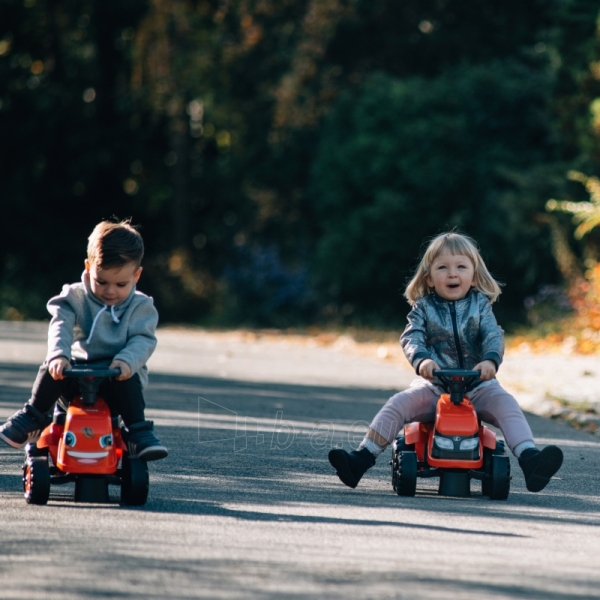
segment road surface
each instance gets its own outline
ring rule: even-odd
[[[386,598],[429,599],[532,598],[551,600],[600,597],[600,444],[598,438],[551,420],[528,414],[538,444],[557,443],[565,452],[565,465],[544,492],[529,494],[515,459],[509,500],[501,502],[482,497],[474,482],[471,498],[459,499],[437,496],[434,480],[420,483],[415,498],[400,498],[391,490],[387,452],[354,491],[340,484],[325,458],[332,443],[349,449],[360,441],[367,422],[392,392],[408,384],[413,375],[403,367],[332,349],[175,330],[161,330],[147,395],[148,414],[171,454],[166,460],[150,464],[151,485],[148,503],[140,508],[119,507],[117,488],[112,490],[113,503],[106,505],[75,504],[68,485],[53,490],[48,506],[28,506],[21,493],[22,452],[0,447],[0,597],[8,599],[167,598]],[[0,418],[6,418],[26,400],[45,346],[45,326],[37,324],[0,324]]]

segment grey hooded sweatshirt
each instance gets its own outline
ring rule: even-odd
[[[143,387],[147,386],[148,378],[147,361],[152,354],[157,344],[155,332],[158,321],[158,313],[151,298],[133,288],[126,300],[112,307],[105,305],[92,294],[88,274],[84,271],[81,283],[64,285],[61,294],[50,299],[47,308],[52,317],[49,327],[46,363],[57,357],[86,361],[106,361],[121,360],[131,368],[132,374],[138,373]]]

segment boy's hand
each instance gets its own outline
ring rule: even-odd
[[[115,377],[115,379],[120,381],[125,380],[131,377],[132,375],[131,369],[128,364],[123,361],[119,360],[114,360],[109,367],[111,369],[120,369],[121,373],[119,376]]]
[[[64,379],[63,370],[71,366],[70,362],[64,357],[59,357],[52,360],[51,361],[48,366],[48,370],[51,376],[55,380],[60,380]]]
[[[419,366],[419,374],[426,379],[431,380],[434,378],[433,373],[434,370],[439,370],[440,368],[436,362],[431,359],[424,359]]]
[[[485,381],[493,379],[497,371],[496,366],[494,362],[490,360],[485,360],[473,367],[473,370],[477,370],[481,372],[480,379],[483,381]]]

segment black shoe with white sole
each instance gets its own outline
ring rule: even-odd
[[[0,429],[0,437],[5,443],[14,448],[20,448],[38,439],[42,431],[49,423],[47,417],[30,404],[26,404],[24,408],[14,413]]]
[[[152,461],[165,458],[168,454],[167,448],[163,446],[153,430],[153,421],[142,421],[131,425],[124,432],[124,437],[131,457],[138,458],[145,461]]]

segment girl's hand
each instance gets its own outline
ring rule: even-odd
[[[131,369],[128,364],[123,361],[119,360],[113,360],[109,367],[111,369],[120,369],[121,373],[119,376],[115,377],[115,379],[120,381],[125,380],[131,377],[132,375]]]
[[[432,371],[440,369],[439,365],[431,359],[424,359],[419,366],[419,375],[429,380],[433,380],[434,376]]]
[[[485,360],[473,367],[473,370],[477,370],[481,372],[480,379],[483,381],[485,381],[493,379],[497,371],[496,366],[494,362],[490,360]]]
[[[64,378],[63,374],[63,370],[71,366],[69,361],[64,357],[59,357],[52,360],[51,361],[48,366],[48,370],[51,376],[55,380],[61,380]]]

